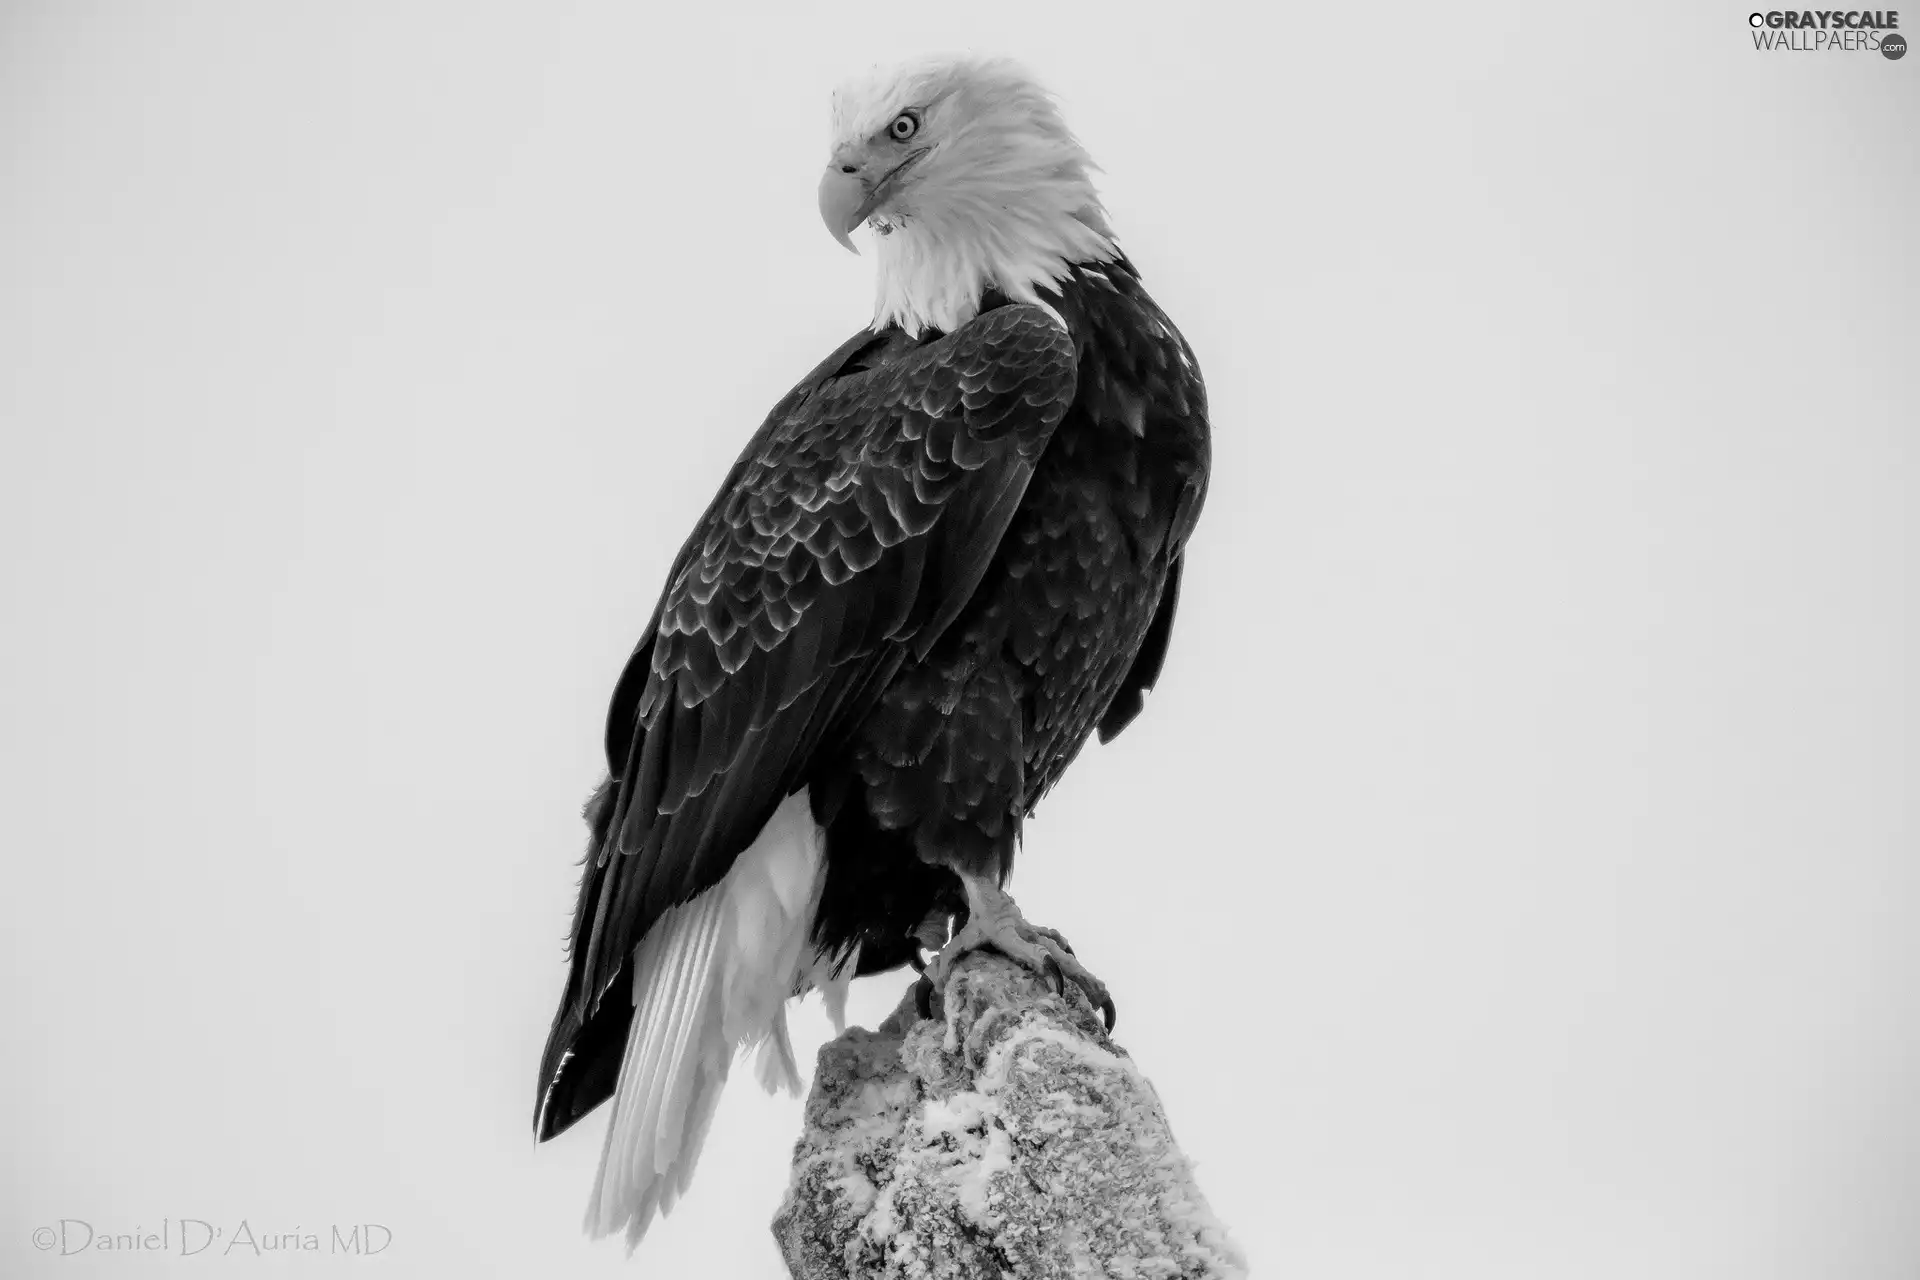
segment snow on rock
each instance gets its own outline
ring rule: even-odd
[[[1247,1264],[1200,1194],[1149,1083],[1104,1032],[1098,1017],[1076,989],[1063,999],[1035,976],[992,953],[975,953],[959,963],[945,993],[945,1020],[918,1021],[912,995],[875,1031],[853,1028],[821,1049],[788,1195],[772,1227],[794,1280],[940,1280],[979,1276],[1032,1280],[1092,1276],[1150,1280],[1244,1277]]]

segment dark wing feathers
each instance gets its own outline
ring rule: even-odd
[[[675,561],[655,617],[616,688],[607,731],[609,769],[618,782],[581,880],[569,983],[549,1041],[536,1126],[542,1138],[558,1131],[605,1098],[612,1074],[584,1057],[622,1048],[604,1025],[582,1035],[640,938],[665,911],[717,883],[820,752],[850,731],[910,653],[923,655],[968,600],[988,567],[1044,446],[1074,398],[1076,363],[1072,340],[1047,312],[1027,305],[996,308],[953,333],[861,371],[837,377],[843,363],[872,346],[872,334],[859,334],[778,405],[744,452]]]
[[[1107,743],[1129,725],[1144,709],[1145,695],[1157,683],[1168,650],[1179,593],[1185,544],[1194,529],[1205,499],[1210,469],[1210,440],[1204,433],[1189,438],[1195,452],[1167,471],[1181,478],[1164,546],[1159,552],[1167,558],[1167,571],[1155,614],[1121,686],[1096,725],[1100,742]],[[1152,385],[1154,403],[1172,417],[1206,419],[1205,390],[1197,375],[1192,352],[1158,308],[1149,304],[1141,323],[1113,326],[1102,331],[1127,344],[1118,362],[1131,371],[1134,379]],[[1100,361],[1094,364],[1104,374],[1107,366]],[[1145,500],[1145,488],[1137,492]]]
[[[1177,554],[1170,561],[1169,569],[1155,613],[1136,656],[1118,691],[1098,722],[1097,731],[1100,743],[1105,744],[1128,726],[1144,708],[1146,694],[1157,682],[1168,650],[1179,591],[1182,560]]]

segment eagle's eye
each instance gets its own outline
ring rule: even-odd
[[[920,126],[920,119],[916,112],[909,110],[902,112],[893,119],[887,130],[888,134],[893,140],[903,142],[912,138],[917,132]]]

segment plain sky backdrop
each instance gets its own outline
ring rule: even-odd
[[[0,4],[0,756],[5,1052],[0,1274],[41,1278],[346,1273],[325,1259],[54,1256],[31,1233],[66,1217],[117,1233],[189,1217],[258,1236],[384,1223],[388,1275],[777,1277],[769,1231],[801,1110],[736,1073],[690,1195],[632,1261],[579,1235],[603,1120],[538,1149],[529,1137],[537,1058],[555,999],[606,698],[681,539],[769,405],[869,314],[872,266],[835,246],[814,211],[831,85],[877,60],[951,48],[1015,54],[1053,85],[1096,160],[1122,242],[1199,355],[1211,391],[1216,467],[1164,680],[1135,728],[1082,758],[1033,822],[1013,889],[1033,918],[1062,928],[1120,999],[1119,1037],[1155,1082],[1209,1198],[1265,1276],[1327,1280],[1909,1280],[1920,1271],[1920,869],[1915,496],[1920,493],[1920,55],[1756,53],[1742,6],[1005,4],[779,7],[45,2]],[[877,1020],[905,985],[899,975],[857,989],[855,1020]],[[803,1059],[829,1032],[814,1000],[796,1019]]]

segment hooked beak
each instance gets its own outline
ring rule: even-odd
[[[874,179],[872,162],[856,163],[849,158],[837,155],[827,168],[819,186],[819,205],[822,218],[835,240],[851,252],[858,254],[849,233],[864,222],[895,193],[902,175],[927,153],[926,147],[911,152],[897,164]]]

